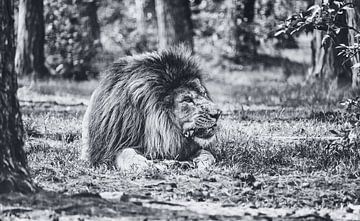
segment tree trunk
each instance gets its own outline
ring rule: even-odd
[[[101,49],[100,34],[100,26],[98,20],[97,12],[99,3],[98,0],[81,0],[76,3],[78,5],[77,9],[79,10],[80,15],[78,19],[80,28],[82,24],[83,26],[81,31],[86,34],[82,36],[80,42],[84,49],[84,53],[80,54],[76,53],[72,54],[73,59],[79,60],[83,60],[83,62],[76,64],[72,63],[66,74],[64,74],[64,77],[71,78],[74,80],[84,80],[88,79],[91,75],[92,70],[96,70],[98,68],[93,64],[94,58]],[[75,57],[79,55],[79,57]]]
[[[240,62],[245,59],[245,60],[254,58],[257,53],[257,43],[253,29],[252,25],[254,20],[255,14],[255,0],[249,0],[239,1],[233,0],[233,7],[232,20],[234,25],[233,34],[234,38],[234,42],[236,61]]]
[[[88,38],[95,44],[99,44],[100,34],[100,26],[98,22],[97,12],[98,8],[98,0],[83,0],[79,3],[80,17],[86,19],[84,26],[85,26],[89,34]]]
[[[137,29],[138,33],[142,36],[146,36],[146,21],[145,8],[144,10],[145,4],[145,0],[135,0],[136,9],[136,13]]]
[[[146,16],[145,11],[146,1],[144,0],[135,0],[136,12],[136,16],[137,30],[138,38],[136,39],[136,43],[135,47],[136,51],[141,53],[142,52],[147,51],[148,47],[147,35],[146,20]]]
[[[349,41],[348,36],[349,31],[346,29],[342,29],[335,37],[334,39],[328,41],[327,45],[324,47],[322,44],[325,33],[318,31],[314,31],[314,37],[311,44],[312,52],[312,67],[311,76],[318,78],[323,82],[328,85],[335,80],[337,87],[342,87],[351,84],[351,75],[352,77],[351,62],[344,62],[345,58],[337,55],[341,51],[336,48],[339,44],[343,44],[348,45]],[[345,27],[347,23],[346,18],[345,12],[343,15],[337,15],[337,23]],[[320,5],[323,2],[320,0],[316,0],[315,3]]]
[[[50,73],[48,69],[45,67],[44,46],[45,31],[44,22],[44,13],[43,0],[19,0],[19,17],[18,24],[17,45],[15,61],[15,68],[16,72],[20,75],[25,75],[30,76],[34,79],[48,77]]]
[[[165,49],[172,45],[183,43],[188,47],[193,50],[193,27],[192,23],[191,16],[190,4],[188,0],[156,0],[156,10],[158,26],[159,49]]]
[[[8,193],[14,191],[26,192],[33,191],[34,187],[29,177],[29,174],[26,165],[26,157],[23,148],[23,135],[24,133],[18,101],[16,97],[17,85],[16,75],[14,71],[14,22],[13,15],[14,9],[12,0],[0,0],[0,73],[0,193]]]
[[[347,12],[347,16],[348,26],[353,27],[359,31],[360,29],[360,1],[356,0],[349,0],[346,2],[352,2],[354,7],[354,10],[348,10]],[[352,88],[359,88],[360,86],[360,69],[353,69],[352,78]],[[354,43],[360,43],[359,40],[354,36],[358,33],[354,32],[356,31],[350,30],[349,35],[349,45],[354,45]],[[360,54],[356,54],[352,60],[352,63],[355,64],[360,62]]]

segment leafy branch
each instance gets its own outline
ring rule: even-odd
[[[349,26],[338,17],[341,16],[349,10],[354,10],[354,6],[353,3],[347,3],[343,1],[323,1],[322,5],[314,5],[310,7],[305,11],[291,16],[284,22],[274,34],[274,37],[278,37],[282,35],[293,35],[302,31],[309,32],[316,30],[322,31],[326,33],[322,39],[321,46],[326,49],[330,46],[330,42],[337,44],[337,37],[343,29],[354,31],[355,33],[355,43],[351,45],[340,44],[335,47],[339,50],[338,56],[343,56],[344,58],[343,64],[360,53],[360,31],[353,27]],[[360,69],[360,62],[353,65],[353,69]]]

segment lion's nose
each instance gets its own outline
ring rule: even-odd
[[[211,112],[210,115],[211,117],[216,119],[217,121],[222,113],[222,111],[220,110],[215,110]]]

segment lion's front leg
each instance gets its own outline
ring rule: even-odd
[[[150,167],[151,163],[151,161],[150,161],[143,156],[137,153],[134,149],[130,148],[124,148],[116,157],[116,165],[117,169],[118,169],[125,172],[137,172],[141,171]]]
[[[203,169],[207,168],[212,165],[216,162],[215,158],[209,151],[205,150],[201,149],[203,150],[198,151],[197,155],[196,156],[193,160],[193,161],[199,169]]]

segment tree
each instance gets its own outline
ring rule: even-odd
[[[16,72],[20,75],[31,75],[32,79],[40,78],[44,78],[49,76],[50,72],[45,66],[44,45],[45,34],[44,17],[44,11],[43,0],[19,0],[19,16],[18,25],[17,44],[15,62],[15,68]]]
[[[18,101],[16,97],[17,85],[16,75],[14,69],[14,24],[13,15],[14,9],[12,0],[0,0],[0,84],[0,193],[6,193],[14,191],[26,192],[33,191],[34,187],[31,181],[28,173],[25,153],[23,149],[23,135],[24,133]]]
[[[146,0],[135,0],[136,14],[136,26],[137,24],[136,30],[137,28],[137,34],[138,38],[135,39],[136,43],[135,47],[136,51],[141,52],[143,52],[147,50],[148,48],[147,29],[146,14],[146,8],[145,10],[146,4]]]
[[[79,6],[80,14],[81,18],[84,19],[84,25],[89,30],[85,30],[89,33],[89,39],[93,44],[95,41],[99,41],[100,37],[100,26],[98,22],[97,12],[98,8],[98,0],[82,0],[78,2]]]
[[[326,30],[325,31],[317,30],[314,31],[314,37],[311,44],[312,52],[312,66],[311,75],[319,78],[327,84],[335,80],[338,86],[343,86],[351,84],[351,79],[352,73],[351,66],[351,62],[347,61],[342,57],[338,55],[340,52],[342,50],[336,47],[340,44],[348,45],[349,41],[348,36],[349,30],[345,28],[339,30],[336,34],[331,33]],[[346,13],[336,15],[335,19],[335,23],[343,27],[347,26]],[[335,10],[339,7],[330,1],[329,8]],[[316,0],[314,4],[322,4],[322,0]]]
[[[353,5],[353,10],[348,10],[347,13],[347,22],[349,27],[353,27],[359,31],[360,29],[360,1],[353,0],[349,0],[346,2],[351,2]],[[355,70],[353,67],[352,72],[353,70],[352,77],[352,88],[359,88],[360,86],[360,78],[359,73],[360,69],[356,68]],[[359,37],[356,37],[357,33],[353,30],[350,30],[348,35],[349,45],[355,45],[355,43],[359,43]],[[360,54],[356,53],[352,59],[352,63],[355,64],[360,63]]]
[[[145,8],[144,10],[145,4],[145,0],[135,0],[136,10],[136,17],[137,29],[138,33],[142,36],[145,36],[146,34],[146,21]]]
[[[239,1],[233,0],[233,4],[232,21],[234,25],[233,32],[235,52],[235,56],[237,61],[241,61],[245,59],[251,59],[255,57],[257,53],[257,43],[254,32],[253,28],[253,24],[255,16],[255,0],[249,0]]]
[[[191,49],[193,49],[193,26],[191,16],[190,4],[188,0],[156,0],[156,11],[158,26],[159,48],[162,49],[168,48],[169,46],[180,43],[183,43]]]

